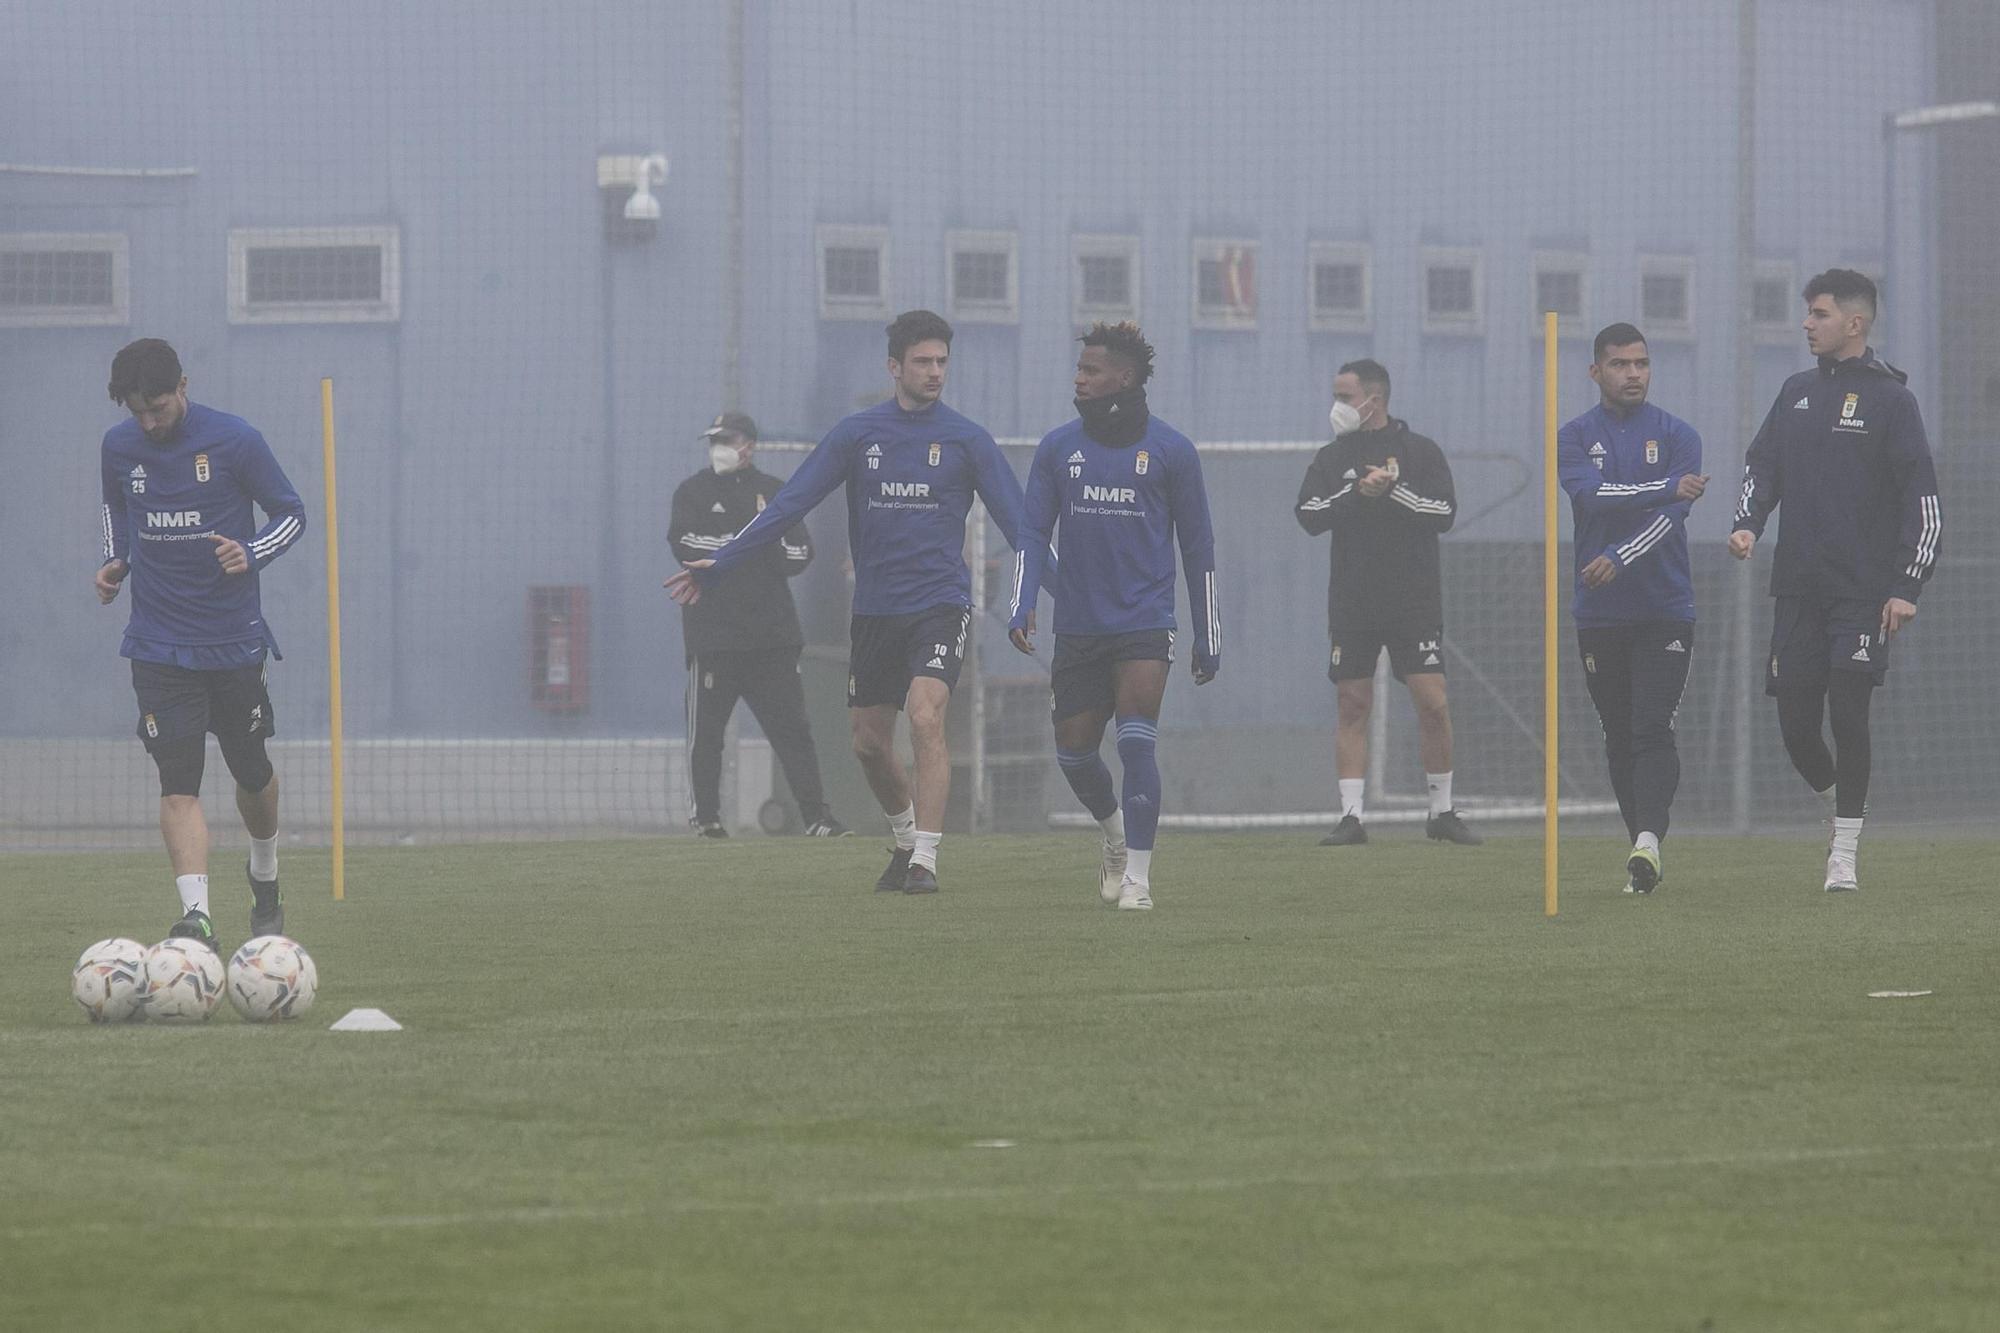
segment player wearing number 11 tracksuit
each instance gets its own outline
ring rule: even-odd
[[[1030,465],[1021,557],[1009,636],[1020,651],[1033,653],[1037,595],[1046,582],[1054,598],[1053,717],[1059,765],[1072,788],[1105,832],[1099,894],[1122,910],[1151,909],[1150,864],[1160,810],[1161,783],[1155,752],[1158,720],[1175,642],[1175,544],[1188,582],[1193,679],[1200,686],[1219,670],[1220,626],[1216,603],[1213,535],[1199,458],[1188,438],[1148,412],[1143,384],[1151,377],[1153,350],[1135,324],[1097,324],[1083,336],[1074,385],[1079,418],[1047,434]],[[1111,776],[1099,753],[1104,729],[1115,716],[1124,781],[1122,801],[1113,796]],[[1051,539],[1059,540],[1057,569],[1047,570]]]

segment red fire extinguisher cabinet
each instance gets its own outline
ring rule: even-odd
[[[589,623],[589,596],[587,587],[575,585],[530,587],[528,591],[529,655],[529,679],[531,700],[535,707],[551,713],[568,714],[585,711],[589,698],[588,657]]]

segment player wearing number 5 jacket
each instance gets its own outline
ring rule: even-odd
[[[1343,817],[1321,846],[1365,844],[1364,797],[1375,667],[1385,649],[1395,677],[1406,684],[1416,708],[1430,803],[1426,832],[1431,839],[1469,845],[1482,841],[1463,822],[1452,803],[1452,736],[1445,683],[1439,535],[1451,528],[1457,511],[1450,469],[1438,444],[1389,415],[1390,373],[1378,362],[1366,359],[1342,365],[1334,381],[1332,421],[1337,438],[1314,456],[1299,490],[1294,517],[1309,535],[1332,534],[1328,608],[1330,644],[1328,674],[1337,686],[1338,722],[1336,753]]]
[[[1651,893],[1662,879],[1662,846],[1681,771],[1673,725],[1694,653],[1695,608],[1684,525],[1692,504],[1705,491],[1700,437],[1691,426],[1647,401],[1652,368],[1647,343],[1637,327],[1618,322],[1597,333],[1589,375],[1600,389],[1600,404],[1562,427],[1558,435],[1558,475],[1573,508],[1575,567],[1573,610],[1586,684],[1602,725],[1611,782],[1633,846],[1627,858],[1627,893]]]
[[[1059,766],[1077,795],[1105,832],[1099,886],[1102,901],[1126,910],[1151,908],[1150,871],[1162,791],[1155,750],[1159,715],[1175,646],[1175,547],[1188,583],[1192,679],[1200,686],[1219,670],[1221,637],[1216,600],[1213,532],[1198,454],[1188,438],[1149,412],[1144,386],[1151,375],[1154,350],[1135,323],[1095,324],[1083,337],[1073,386],[1079,417],[1049,433],[1038,446],[1028,476],[1023,543],[1009,635],[1018,650],[1032,654],[1038,592],[1046,585],[1054,598],[1053,721]],[[1123,775],[1122,799],[1114,798],[1110,773],[1099,753],[1105,726],[1114,719]],[[1049,570],[1050,541],[1059,541],[1057,567]]]
[[[963,662],[971,615],[971,575],[963,555],[966,519],[975,494],[983,501],[1009,546],[1019,550],[1021,490],[991,434],[941,402],[953,333],[949,323],[930,311],[910,311],[888,327],[888,369],[896,390],[891,398],[842,420],[821,441],[760,513],[731,540],[666,581],[670,596],[688,606],[764,545],[777,541],[836,487],[846,486],[850,548],[855,577],[848,703],[854,750],[896,837],[891,862],[875,887],[909,893],[937,892],[936,861],[951,777],[943,720]],[[913,784],[894,749],[896,717],[907,711],[917,770]]]
[[[1878,358],[1866,340],[1878,307],[1874,282],[1859,272],[1835,268],[1815,276],[1804,289],[1806,339],[1818,365],[1786,380],[1750,447],[1730,550],[1739,559],[1749,559],[1772,511],[1782,509],[1770,587],[1776,604],[1766,692],[1777,700],[1781,733],[1794,767],[1834,809],[1825,883],[1828,892],[1858,889],[1858,846],[1871,769],[1869,710],[1872,689],[1885,679],[1891,641],[1911,618],[1941,549],[1942,523],[1935,469],[1919,408],[1903,373]],[[1830,753],[1822,733],[1823,716],[1830,717],[1834,748]]]

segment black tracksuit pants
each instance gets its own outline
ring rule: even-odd
[[[826,817],[827,811],[815,746],[809,729],[799,665],[800,648],[719,652],[689,657],[687,701],[690,770],[696,822],[709,823],[719,820],[722,750],[726,726],[739,698],[748,705],[771,744],[807,825]]]
[[[1578,628],[1577,637],[1587,685],[1602,724],[1612,784],[1630,838],[1648,830],[1664,838],[1681,771],[1673,722],[1685,687],[1694,646],[1694,626],[1691,622],[1660,621],[1606,627]]]

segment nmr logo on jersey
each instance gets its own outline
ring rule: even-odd
[[[200,527],[203,521],[201,511],[197,510],[150,512],[146,514],[146,526],[150,528],[178,529]]]
[[[886,496],[928,498],[932,492],[929,483],[890,481],[883,481],[881,485],[881,493]]]
[[[1833,427],[1836,431],[1863,432],[1866,428],[1866,421],[1857,415],[1859,397],[1858,393],[1847,393],[1843,401],[1839,419]]]
[[[1083,488],[1083,498],[1088,501],[1093,501],[1130,504],[1136,502],[1136,490],[1132,488],[1106,487],[1086,484]]]

